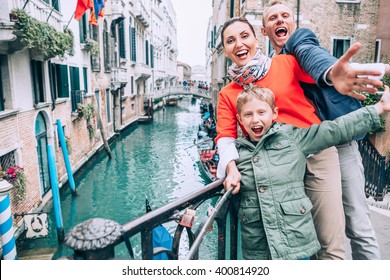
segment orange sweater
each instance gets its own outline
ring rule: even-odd
[[[274,92],[276,105],[279,109],[279,114],[276,121],[294,125],[298,127],[308,127],[312,124],[317,124],[321,122],[319,118],[315,115],[315,109],[307,100],[299,83],[300,81],[308,83],[315,83],[311,77],[301,69],[294,56],[290,55],[279,55],[272,58],[272,64],[266,76],[255,83],[258,86],[269,88]],[[236,100],[238,95],[244,88],[235,82],[231,82],[220,91],[217,109],[217,133],[216,142],[222,137],[230,137],[237,138],[237,121],[236,117],[237,113],[236,104]],[[244,133],[247,133],[242,126],[241,127]]]

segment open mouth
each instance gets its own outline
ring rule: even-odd
[[[247,55],[248,54],[248,50],[244,50],[237,52],[236,55],[237,56],[241,58]]]
[[[261,134],[263,130],[263,126],[253,126],[251,129],[256,135],[260,135]]]
[[[280,27],[276,29],[275,33],[277,37],[283,37],[287,35],[287,29],[284,27]]]

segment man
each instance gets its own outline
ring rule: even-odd
[[[339,116],[346,114],[361,107],[360,103],[356,98],[362,99],[355,92],[338,88],[340,92],[348,95],[341,95],[333,86],[328,85],[327,77],[337,78],[339,71],[344,71],[342,67],[349,67],[346,65],[334,64],[337,59],[333,57],[324,49],[320,47],[317,38],[312,31],[303,28],[296,30],[296,26],[291,9],[280,1],[274,1],[264,12],[262,34],[268,36],[275,51],[275,55],[285,53],[294,55],[306,72],[312,76],[321,87],[315,85],[301,84],[307,96],[313,103],[321,120],[332,120]],[[364,171],[356,140],[336,147],[339,155],[342,183],[342,199],[345,216],[345,233],[351,241],[352,259],[380,259],[380,253],[375,233],[370,220],[369,211],[364,192]],[[318,259],[336,259],[342,257],[329,250],[334,242],[340,242],[340,230],[335,238],[329,235],[328,240],[323,240],[321,249],[318,254]],[[333,219],[331,210],[327,205],[327,199],[323,198],[323,217],[328,220]],[[352,86],[352,90],[361,90],[368,82],[364,78]],[[377,69],[382,73],[390,71],[388,65],[378,64],[383,69]],[[327,231],[326,222],[320,227]],[[369,87],[363,90],[372,92]]]

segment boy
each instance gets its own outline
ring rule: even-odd
[[[331,146],[352,140],[356,136],[379,128],[380,124],[379,115],[390,110],[390,99],[389,88],[385,86],[385,92],[379,102],[373,106],[363,108],[332,121],[326,121],[308,128],[299,128],[289,125],[274,122],[278,114],[278,109],[275,105],[274,96],[271,90],[255,86],[241,92],[238,97],[236,105],[238,111],[237,118],[248,134],[248,138],[242,138],[235,140],[239,155],[237,162],[237,167],[241,174],[241,203],[239,213],[239,217],[241,221],[242,251],[245,259],[300,259],[309,257],[317,252],[320,247],[318,242],[310,212],[312,205],[304,190],[304,179],[307,157],[312,154]]]

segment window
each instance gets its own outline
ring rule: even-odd
[[[44,72],[43,62],[39,61],[31,60],[32,81],[33,83],[34,100],[34,104],[37,104],[46,101],[44,89]]]
[[[48,5],[53,7],[56,11],[60,11],[59,6],[59,2],[61,1],[57,0],[44,0],[44,3],[45,1]]]
[[[134,76],[131,76],[131,93],[133,96],[134,92]]]
[[[8,153],[1,156],[0,157],[0,166],[3,171],[6,171],[8,168],[16,165],[15,152],[16,151],[12,151]]]
[[[83,74],[84,90],[86,92],[88,92],[88,69],[87,67],[83,67]]]
[[[103,45],[104,51],[103,49],[104,57],[104,69],[105,71],[109,71],[111,70],[110,53],[110,44],[109,37],[108,26],[106,21],[104,21],[103,40]]]
[[[80,20],[79,22],[80,36],[80,43],[84,43],[85,41],[88,37],[88,30],[87,17],[85,13]]]
[[[77,111],[77,105],[78,103],[82,103],[82,92],[80,89],[80,79],[79,68],[77,67],[69,67],[70,73],[71,96],[72,107],[72,111]]]
[[[132,61],[136,61],[136,32],[135,27],[131,27],[131,59]]]
[[[150,63],[151,68],[154,68],[154,47],[151,43],[150,48],[150,55],[151,65]]]
[[[347,50],[350,47],[351,41],[350,39],[334,39],[333,42],[333,56],[337,57],[335,58],[340,58]]]
[[[378,63],[380,62],[381,54],[381,40],[379,39],[380,40],[376,40],[375,45],[375,60],[374,62]]]
[[[111,100],[110,89],[108,88],[106,88],[106,109],[107,123],[110,123],[111,121]]]
[[[96,55],[98,56],[91,56],[91,67],[93,71],[100,71],[100,55]],[[91,39],[92,39],[98,43],[100,46],[99,41],[99,27],[97,26],[91,25]]]
[[[147,40],[145,40],[145,57],[146,65],[149,65],[149,41]]]
[[[51,95],[53,99],[54,100],[58,98],[68,98],[69,96],[69,88],[68,73],[68,69],[67,65],[54,64],[49,61],[48,60],[48,65],[50,84]]]
[[[120,58],[121,58],[125,59],[126,57],[125,39],[125,33],[124,20],[121,20],[118,25],[119,41],[119,52]]]

